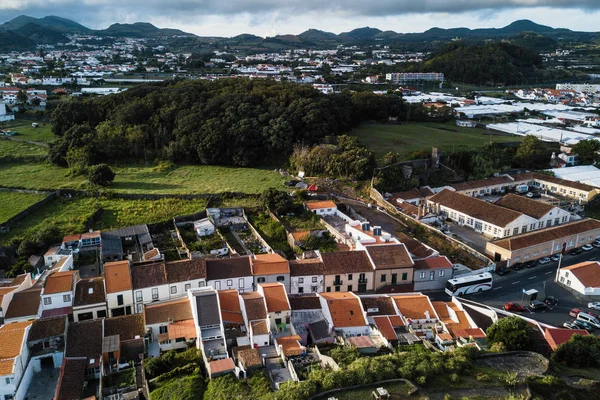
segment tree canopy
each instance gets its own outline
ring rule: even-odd
[[[507,317],[500,319],[486,330],[487,339],[490,345],[493,345],[497,343],[503,343],[506,350],[512,351],[517,350],[528,350],[532,345],[531,329],[526,321],[518,317]]]
[[[579,335],[573,335],[569,341],[560,345],[552,355],[552,359],[557,362],[565,364],[572,367],[600,367],[600,338],[590,335],[583,336]]]

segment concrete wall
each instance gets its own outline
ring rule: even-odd
[[[413,282],[414,268],[398,268],[396,269],[390,269],[376,270],[374,278],[374,289],[377,290],[382,287],[392,284],[392,274],[396,274],[397,278],[396,284],[401,285],[405,284],[409,284]],[[403,274],[407,274],[407,279],[403,281]],[[385,280],[383,282],[381,277],[384,276]]]
[[[359,279],[361,273],[344,274],[339,274],[342,284],[339,291],[343,292],[348,291],[348,286],[351,285],[352,287],[352,291],[358,291]],[[324,291],[326,292],[328,287],[331,288],[330,292],[336,292],[334,283],[337,274],[330,275],[324,275]],[[367,280],[366,287],[366,291],[372,291],[374,287],[374,271],[365,271],[364,273]],[[349,279],[350,275],[352,276],[352,279]]]
[[[308,275],[306,276],[295,276],[291,277],[291,283],[289,293],[292,294],[309,293],[324,292],[324,275]],[[318,289],[315,291],[311,290],[314,285]],[[304,280],[300,283],[300,279]],[[312,281],[316,279],[316,282]],[[299,289],[302,288],[302,291]]]

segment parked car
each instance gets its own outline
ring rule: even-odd
[[[538,262],[536,261],[538,260],[532,260],[525,263],[525,265],[526,268],[532,268],[536,266]]]
[[[574,309],[570,310],[569,315],[574,318],[578,318],[577,317],[581,311],[577,308],[572,308]]]
[[[573,323],[574,324],[580,329],[583,329],[589,332],[593,331],[593,327],[588,323],[584,321],[580,320],[574,320]]]
[[[600,248],[600,241],[597,240],[593,242],[592,245],[592,246],[596,248]]]
[[[518,312],[522,312],[526,311],[526,308],[520,304],[512,302],[508,302],[504,304],[503,308],[507,311]]]
[[[582,250],[588,252],[586,251],[590,251],[593,250],[593,246],[589,244],[586,244],[581,247]]]
[[[578,329],[577,325],[574,324],[573,321],[565,321],[562,326],[569,329]]]
[[[582,253],[582,250],[579,248],[573,248],[575,249],[571,249],[568,254],[571,255],[578,255]]]
[[[534,300],[530,302],[529,307],[531,310],[536,311],[542,311],[547,309],[548,308],[546,304],[541,301],[537,300]]]
[[[529,198],[541,198],[541,194],[536,192],[529,192],[525,195]]]
[[[516,263],[512,265],[511,266],[510,268],[515,271],[517,271],[522,269],[526,266],[522,263]]]
[[[594,328],[600,329],[600,320],[594,316],[584,312],[580,312],[577,316],[576,319],[587,323],[593,327]]]
[[[588,303],[588,308],[595,310],[600,310],[600,302],[592,302]]]
[[[496,271],[496,274],[501,276],[504,275],[508,274],[510,271],[510,269],[505,267],[502,267]]]
[[[543,265],[551,262],[551,259],[547,257],[544,257],[538,260],[539,265],[540,264]]]
[[[552,261],[556,262],[560,260],[560,254],[555,254],[550,257],[551,261]]]
[[[558,305],[559,302],[557,298],[553,296],[548,296],[544,299],[544,303],[548,305],[554,306]]]

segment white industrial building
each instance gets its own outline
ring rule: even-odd
[[[574,182],[578,182],[586,184],[592,186],[600,188],[600,169],[594,166],[590,165],[583,165],[579,166],[575,166],[566,168],[557,168],[548,170],[553,173],[555,177],[566,180]]]

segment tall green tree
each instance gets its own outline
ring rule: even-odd
[[[486,330],[487,339],[489,344],[503,343],[506,349],[510,351],[519,350],[530,350],[533,344],[532,337],[532,331],[528,324],[524,319],[517,317],[507,317],[500,319]]]
[[[578,163],[586,165],[593,164],[600,159],[598,153],[600,150],[600,141],[593,139],[588,139],[586,140],[582,140],[573,146],[572,152],[578,156]]]

